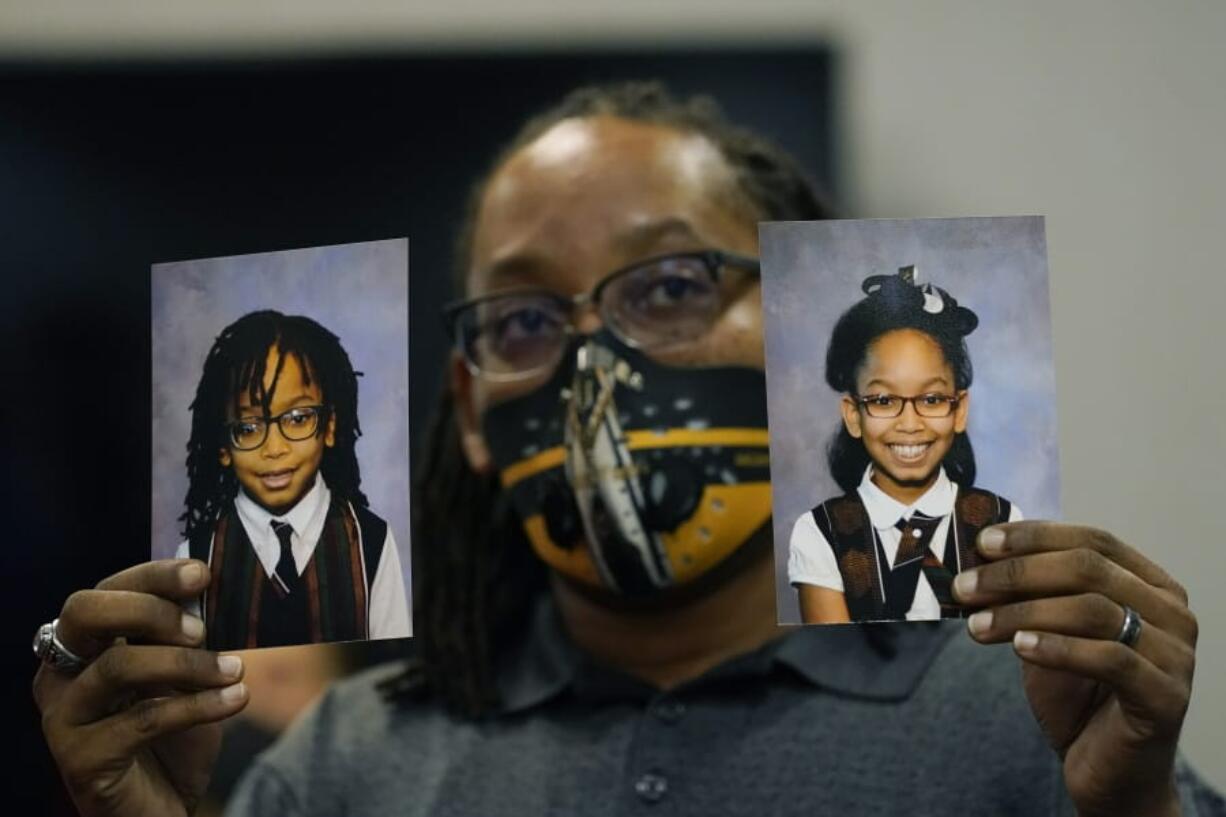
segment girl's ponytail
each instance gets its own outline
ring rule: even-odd
[[[854,494],[870,462],[868,454],[861,440],[852,436],[841,422],[839,428],[831,438],[827,446],[827,460],[830,472],[833,478],[846,495]]]

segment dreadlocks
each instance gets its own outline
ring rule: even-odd
[[[247,314],[223,330],[215,340],[207,356],[191,409],[192,421],[186,464],[190,481],[182,517],[186,539],[215,523],[218,512],[237,494],[238,482],[232,470],[220,464],[219,449],[228,443],[223,430],[228,418],[236,416],[243,393],[267,415],[285,360],[292,355],[300,364],[306,385],[317,380],[324,400],[335,417],[335,446],[325,448],[320,468],[330,489],[340,497],[362,507],[369,503],[360,488],[361,477],[354,447],[361,433],[357,412],[357,376],[337,336],[310,318],[265,310]],[[268,390],[264,388],[269,350],[275,346],[280,352]]]
[[[428,689],[440,695],[452,709],[473,717],[487,711],[497,700],[493,681],[496,646],[521,628],[534,598],[547,586],[545,568],[533,554],[496,477],[473,474],[462,454],[452,395],[445,383],[426,438],[426,449],[414,483],[416,532],[415,541],[415,618],[420,660],[386,687],[391,692]],[[705,136],[719,149],[736,176],[738,191],[749,204],[752,217],[763,220],[810,220],[830,217],[830,211],[792,158],[757,135],[728,124],[714,101],[703,96],[677,101],[657,82],[639,82],[579,89],[566,97],[559,105],[529,120],[497,157],[490,169],[472,190],[456,248],[456,276],[461,283],[467,274],[478,207],[487,181],[510,156],[563,120],[603,115],[667,126]]]

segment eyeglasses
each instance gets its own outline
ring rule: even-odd
[[[862,406],[871,418],[890,419],[900,417],[907,402],[912,405],[917,415],[926,418],[943,418],[951,415],[960,402],[960,397],[933,393],[929,393],[910,397],[887,394],[875,394],[857,398],[857,402]]]
[[[650,349],[697,338],[709,329],[730,300],[735,279],[724,272],[732,268],[756,277],[759,273],[759,260],[713,249],[656,257],[622,268],[606,276],[590,292],[571,297],[541,289],[494,293],[450,304],[443,309],[448,331],[472,372],[496,380],[516,380],[552,369],[560,359],[575,329],[575,311],[589,302],[596,307],[605,326],[630,347]]]
[[[267,438],[270,426],[276,422],[284,439],[292,441],[302,441],[315,436],[321,428],[321,420],[327,416],[328,408],[321,405],[296,407],[276,416],[258,418],[250,417],[226,424],[229,441],[234,449],[242,451],[254,450],[262,446]]]

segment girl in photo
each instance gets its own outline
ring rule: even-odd
[[[863,283],[865,297],[844,313],[834,327],[826,359],[826,382],[842,395],[840,428],[827,449],[829,468],[844,495],[826,500],[796,520],[790,539],[789,580],[798,592],[802,619],[806,624],[882,620],[926,620],[966,615],[952,599],[951,582],[956,573],[982,563],[974,547],[978,532],[989,525],[1021,519],[1021,512],[1008,500],[975,486],[975,459],[967,432],[973,371],[965,338],[978,326],[978,317],[939,287],[915,284],[913,267],[903,267],[896,276],[872,276]]]

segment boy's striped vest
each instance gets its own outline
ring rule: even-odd
[[[815,523],[833,550],[844,583],[844,595],[852,621],[899,620],[905,618],[906,611],[898,601],[887,598],[890,582],[890,566],[867,511],[858,494],[851,494],[825,501],[811,511]],[[953,515],[947,534],[943,558],[938,561],[930,552],[924,555],[922,570],[941,606],[942,618],[963,617],[971,612],[953,602],[949,584],[956,572],[980,565],[984,561],[975,548],[976,537],[983,528],[1008,521],[1011,508],[1009,501],[985,490],[959,487]],[[921,566],[917,562],[910,590],[912,599]],[[903,601],[909,610],[911,601],[909,597]]]
[[[232,503],[221,513],[213,530],[206,529],[190,539],[190,557],[209,563],[211,581],[201,601],[208,650],[230,650],[368,638],[369,589],[383,549],[387,531],[387,523],[369,511],[338,498],[334,492],[316,547],[293,592],[286,595],[268,578]]]

